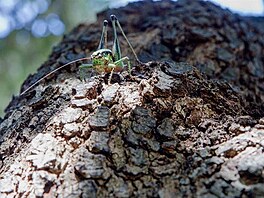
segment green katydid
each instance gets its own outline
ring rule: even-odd
[[[77,62],[85,60],[90,60],[93,62],[90,64],[83,64],[79,67],[80,69],[80,75],[81,79],[84,79],[83,70],[89,68],[95,69],[99,73],[110,73],[109,82],[110,83],[112,76],[113,72],[121,72],[126,64],[128,66],[129,74],[131,71],[131,67],[129,59],[127,56],[123,57],[121,56],[121,52],[119,42],[117,37],[117,33],[116,26],[119,28],[123,36],[127,42],[133,53],[137,62],[143,64],[138,58],[131,44],[125,34],[116,16],[111,14],[110,18],[111,18],[114,35],[114,39],[113,44],[112,51],[109,49],[107,49],[107,31],[108,21],[104,19],[102,33],[99,44],[98,49],[92,53],[90,58],[81,58],[70,62],[66,64],[59,67],[38,80],[26,89],[19,95],[25,94],[40,82],[52,74],[65,67]]]

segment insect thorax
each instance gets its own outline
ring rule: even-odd
[[[108,63],[113,63],[114,61],[113,54],[112,56],[112,51],[109,49],[100,49],[92,53],[91,58],[94,66],[95,65],[106,65],[106,67]]]

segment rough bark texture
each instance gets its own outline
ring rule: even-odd
[[[68,68],[47,79],[23,97],[14,97],[7,109],[5,118],[0,121],[0,174],[0,197],[162,197],[262,197],[264,192],[264,120],[263,116],[264,82],[263,54],[264,44],[263,31],[251,25],[250,21],[207,2],[191,1],[171,1],[154,2],[149,1],[130,4],[123,8],[103,12],[98,15],[99,21],[95,24],[78,26],[55,47],[47,62],[40,67],[37,74],[30,76],[22,86],[22,90],[47,73],[60,65],[81,57],[87,56],[96,49],[100,37],[102,20],[113,14],[117,15],[137,53],[143,62],[151,61],[144,65],[133,64],[132,77],[126,71],[114,75],[112,85],[107,84],[107,75],[94,76],[84,83],[79,80],[77,65]],[[123,55],[133,56],[123,38],[120,38]]]

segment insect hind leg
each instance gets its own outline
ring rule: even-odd
[[[107,49],[107,31],[108,21],[106,20],[104,20],[103,25],[102,35],[101,36],[98,48],[98,50],[101,49]]]
[[[121,51],[120,46],[117,35],[116,23],[117,17],[116,19],[115,15],[111,15],[111,19],[113,28],[114,36],[113,44],[112,53],[114,57],[114,60],[117,61],[121,59]],[[122,62],[120,62],[119,65],[122,66]]]
[[[112,21],[114,20],[116,25],[117,25],[120,30],[122,34],[129,46],[132,51],[133,55],[134,53],[135,58],[138,63],[143,64],[139,59],[136,53],[135,52],[135,51],[128,39],[123,30],[116,16],[115,15],[111,15],[111,19]],[[121,59],[121,56],[120,57]]]

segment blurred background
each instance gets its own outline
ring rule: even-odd
[[[108,8],[125,6],[128,2],[137,1],[137,0],[52,0],[0,0],[0,117],[4,117],[4,108],[7,106],[13,95],[18,95],[22,83],[30,73],[34,73],[37,69],[48,57],[52,49],[61,39],[63,34],[65,34],[80,23],[92,23],[96,21],[96,13]],[[263,0],[210,0],[213,2],[242,15],[251,16],[264,16],[264,11]]]

